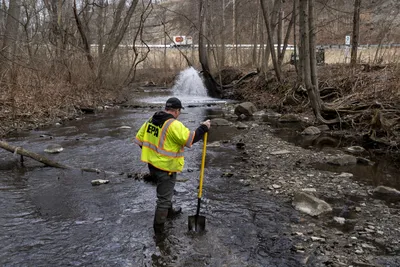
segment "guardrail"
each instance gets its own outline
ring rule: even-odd
[[[384,44],[380,45],[376,44],[368,44],[364,45],[359,45],[358,48],[361,49],[375,48],[379,47],[388,48],[400,47],[400,44]],[[172,46],[169,44],[165,45],[159,44],[151,44],[147,45],[136,44],[135,47],[140,48],[147,48],[145,47],[154,48],[167,48],[176,49],[176,46]],[[335,44],[331,45],[325,45],[317,45],[316,48],[333,49],[343,49],[347,47],[351,47],[351,46]],[[236,45],[230,44],[226,44],[225,47],[228,48],[236,48],[253,49],[255,44],[240,44]],[[183,49],[192,48],[198,48],[197,43],[192,45],[183,45],[178,47]],[[119,47],[124,48],[133,48],[133,45],[119,45]],[[288,45],[285,50],[294,50],[294,45]],[[99,46],[96,44],[92,44],[91,47],[96,48]],[[221,45],[213,45],[210,47],[221,47]],[[258,44],[256,48],[260,48],[262,45]],[[275,45],[275,49],[279,46]],[[266,45],[263,46],[266,47]],[[282,47],[283,49],[283,44]]]

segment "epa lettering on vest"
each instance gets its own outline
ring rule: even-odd
[[[147,129],[147,133],[153,134],[155,137],[158,137],[159,130],[158,127],[152,126],[154,125],[149,124]]]

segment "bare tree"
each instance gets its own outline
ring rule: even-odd
[[[130,81],[129,83],[133,83],[135,81],[137,68],[138,64],[139,64],[145,60],[150,52],[150,49],[146,43],[143,39],[143,36],[144,24],[146,21],[152,10],[152,6],[151,2],[148,2],[140,16],[140,23],[138,29],[132,42],[133,46],[134,56],[133,62],[129,71],[127,78],[128,80],[130,77]],[[136,47],[136,42],[139,37],[141,42],[141,43],[145,44],[146,48],[144,55],[143,55],[139,59],[139,53]],[[131,79],[130,76],[133,71],[133,74]],[[143,1],[142,4],[144,5]]]
[[[260,0],[261,7],[263,14],[265,24],[267,31],[267,35],[268,43],[272,61],[274,68],[275,73],[278,81],[281,81],[281,70],[279,65],[278,64],[276,53],[274,47],[273,36],[274,30],[271,29],[269,12],[268,7],[268,5],[265,5],[264,0]],[[276,0],[276,3],[280,2],[282,0]]]
[[[56,48],[55,52],[56,56],[56,61],[58,57],[59,58],[64,51],[63,47],[65,43],[63,39],[64,36],[63,33],[62,19],[61,21],[62,15],[62,0],[44,0],[44,3],[49,13],[51,21],[50,24],[51,31],[49,36],[49,40]]]
[[[137,5],[138,0],[133,0],[129,5],[126,0],[119,0],[118,4],[114,13],[113,22],[106,41],[103,53],[101,59],[100,57],[99,70],[97,76],[98,81],[102,84],[104,75],[106,74],[110,66],[113,57],[127,30],[129,24]],[[123,16],[123,11],[127,8],[125,16]]]
[[[218,88],[217,84],[211,74],[209,63],[209,57],[207,52],[206,41],[206,36],[205,34],[207,30],[207,25],[206,20],[208,0],[200,0],[199,15],[199,21],[200,25],[199,30],[199,60],[202,67],[202,71],[205,82],[206,87],[210,96],[215,97],[220,96],[220,91]]]
[[[99,0],[98,4],[96,6],[97,16],[96,20],[97,34],[97,49],[98,58],[101,58],[103,53],[104,41],[104,34],[106,25],[105,20],[106,13],[108,8],[108,4],[107,1],[103,0]]]
[[[4,37],[3,38],[0,53],[1,51],[0,65],[2,69],[6,65],[10,65],[14,60],[17,48],[18,32],[19,27],[20,23],[20,13],[21,5],[20,0],[9,0],[9,7],[7,13],[5,29]]]
[[[338,119],[328,120],[324,119],[321,113],[323,109],[328,110],[323,103],[320,96],[317,73],[316,60],[315,37],[316,33],[314,12],[315,6],[315,0],[299,0],[300,43],[300,53],[299,57],[302,81],[305,86],[314,114],[317,120],[323,123],[334,123],[338,122]]]
[[[73,4],[73,8],[74,16],[79,33],[81,37],[83,46],[86,56],[90,69],[92,70],[94,69],[94,65],[93,58],[91,54],[90,45],[87,35],[84,28],[85,28],[80,19],[78,13],[76,4],[76,0],[74,0]],[[86,25],[88,24],[86,21]]]
[[[361,0],[354,0],[354,5],[353,24],[352,40],[351,59],[351,65],[355,65],[357,61],[357,51],[359,39],[360,16],[361,2]]]

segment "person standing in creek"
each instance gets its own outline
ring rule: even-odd
[[[177,173],[182,171],[184,164],[184,147],[190,147],[195,143],[202,139],[205,133],[209,131],[210,125],[210,120],[204,121],[195,131],[191,131],[179,121],[177,119],[181,113],[181,109],[184,109],[180,100],[175,97],[171,97],[166,102],[165,110],[156,112],[150,119],[143,124],[137,133],[134,142],[141,147],[141,161],[148,163],[150,174],[155,178],[157,185],[157,200],[153,226],[156,234],[163,232],[165,221],[169,218],[173,218],[183,210],[179,207],[173,208],[172,201]]]

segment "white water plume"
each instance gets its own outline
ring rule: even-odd
[[[190,67],[186,69],[182,71],[181,71],[173,87],[173,91],[174,95],[179,96],[207,96],[207,91],[200,76],[199,75],[198,71],[192,67]]]

